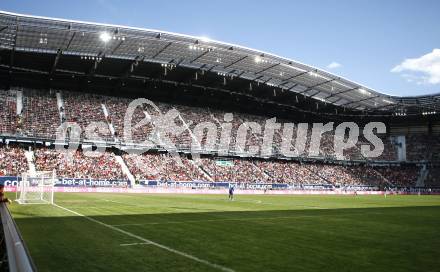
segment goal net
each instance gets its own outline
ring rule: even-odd
[[[22,179],[17,188],[17,202],[21,204],[53,204],[54,197],[55,171],[38,171],[35,173],[29,174],[31,173],[26,172],[22,174]]]

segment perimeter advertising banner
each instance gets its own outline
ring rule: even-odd
[[[233,186],[239,189],[263,190],[272,189],[288,189],[288,184],[278,184],[256,183],[245,183],[223,182],[212,182],[194,181],[190,182],[178,181],[165,181],[145,180],[140,181],[140,185],[147,186],[163,187],[174,188],[203,188],[220,189],[229,188],[229,186]]]
[[[7,187],[8,186],[16,186],[21,179],[21,177],[13,176],[0,176],[0,185]]]
[[[124,187],[129,185],[129,182],[126,180],[105,180],[87,179],[67,178],[57,179],[55,186],[68,187]]]
[[[125,187],[129,185],[129,181],[125,180],[108,180],[90,179],[64,178],[60,178],[55,180],[55,187]],[[21,177],[13,176],[0,176],[0,185],[7,186],[17,186],[21,180]]]
[[[159,187],[176,188],[219,189],[229,188],[230,185],[234,186],[238,189],[265,190],[272,189],[287,189],[290,187],[286,184],[277,184],[255,183],[244,183],[222,182],[212,182],[194,181],[190,182],[178,181],[180,182],[172,181],[160,181],[150,180],[148,181],[140,181],[140,185],[151,187]],[[56,179],[55,187],[125,187],[131,184],[126,180],[106,180],[92,179],[64,178]],[[22,178],[14,176],[2,176],[0,179],[0,184],[7,186],[16,186]]]
[[[146,180],[141,180],[138,184],[144,187],[159,188],[172,188],[195,189],[226,189],[233,185],[236,189],[245,190],[317,190],[324,191],[337,189],[335,186],[326,184],[327,185],[314,184],[306,185],[274,183],[252,183],[220,182],[188,181],[190,182],[180,181],[168,181]],[[127,180],[110,180],[69,178],[60,178],[56,180],[55,187],[72,187],[105,188],[120,187],[118,188],[128,187],[131,183]],[[9,186],[16,186],[22,178],[14,176],[0,176],[0,185]],[[338,189],[355,190],[363,191],[378,190],[378,187],[366,186],[348,186],[348,187]]]

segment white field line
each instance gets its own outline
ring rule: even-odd
[[[141,243],[131,243],[125,244],[121,244],[119,245],[125,247],[123,246],[128,246],[143,245],[150,245],[150,243],[146,243],[145,242]]]
[[[224,199],[217,199],[203,198],[199,198],[197,199],[219,202],[217,201],[224,202],[233,202],[248,203],[266,205],[277,205],[277,204],[269,202],[264,202],[260,200],[239,200],[235,199],[231,201],[232,200]],[[103,199],[98,201],[103,201],[110,202],[127,206],[146,207],[150,207],[147,205],[143,205],[135,204],[124,202],[106,199]],[[299,207],[311,209],[328,209],[330,208],[318,206],[297,205],[296,205],[296,207]],[[185,209],[192,209],[190,208],[182,208]]]
[[[102,201],[109,202],[110,202],[123,205],[128,206],[146,207],[147,207],[147,205],[143,205],[135,204],[119,201],[112,200],[106,199],[102,199]]]
[[[183,252],[161,244],[157,243],[153,241],[134,234],[116,227],[111,225],[109,225],[100,221],[79,213],[64,207],[54,204],[54,206],[69,212],[78,216],[83,217],[88,220],[113,230],[119,232],[136,239],[141,241],[145,243],[148,243],[157,247],[178,255],[185,257],[192,260],[222,271],[233,272],[234,270],[199,258],[190,254]]]
[[[119,224],[111,225],[116,227],[129,226],[151,225],[168,224],[175,224],[194,223],[211,222],[232,221],[256,221],[261,220],[284,219],[299,219],[304,218],[319,217],[317,216],[321,217],[324,215],[307,215],[303,216],[294,216],[272,217],[265,217],[243,218],[235,218],[213,219],[194,220],[178,221],[171,221],[157,222],[137,223]]]

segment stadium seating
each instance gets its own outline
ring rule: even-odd
[[[55,137],[56,131],[61,122],[59,112],[57,108],[57,102],[54,93],[27,89],[23,93],[23,111],[22,116],[23,120],[22,129],[22,133],[27,136],[46,138],[50,139]]]
[[[429,171],[427,177],[427,178],[425,181],[425,186],[432,187],[440,187],[440,167],[438,166],[434,167],[432,167],[427,170]]]
[[[197,160],[193,160],[183,155],[179,156],[181,163],[177,163],[171,155],[163,153],[146,153],[141,155],[131,154],[124,154],[122,157],[131,172],[137,180],[188,181],[219,181],[261,183],[286,183],[296,185],[309,185],[316,184],[338,186],[370,185],[383,186],[415,186],[419,173],[419,168],[414,166],[400,167],[386,166],[382,167],[333,165],[320,163],[300,163],[292,161],[236,158],[221,158],[207,157]],[[126,180],[127,178],[112,152],[106,151],[95,157],[87,157],[82,150],[75,151],[71,161],[66,159],[65,153],[47,147],[39,147],[34,150],[34,161],[37,171],[48,171],[56,168],[58,176],[68,178],[87,178],[111,180]],[[16,175],[29,170],[24,153],[24,147],[0,145],[0,175]],[[436,175],[433,171],[432,176]]]
[[[431,160],[440,160],[440,139],[439,135],[412,134],[414,135],[408,135],[406,148],[407,154],[407,159],[412,161]]]
[[[12,146],[0,144],[0,176],[13,176],[20,175],[23,173],[28,171],[28,166],[26,158],[25,159],[24,149],[16,146]]]
[[[202,174],[204,173],[188,159],[184,156],[179,156],[181,163],[176,162],[169,154],[159,154],[145,154],[141,155],[129,154],[122,155],[128,167],[137,180],[156,180],[185,181],[204,180],[208,179]]]
[[[105,124],[104,131],[99,132],[95,131],[104,140],[111,141],[118,140],[124,142],[124,118],[128,105],[132,100],[127,98],[115,97],[66,91],[61,91],[65,107],[58,109],[55,94],[50,92],[25,89],[23,95],[23,113],[17,116],[14,111],[16,107],[16,97],[11,91],[1,91],[1,102],[7,111],[2,111],[0,117],[0,126],[2,133],[14,134],[18,132],[28,136],[54,138],[55,129],[60,125],[60,110],[65,117],[63,121],[76,122],[81,126],[83,132],[81,137],[85,137],[85,129],[92,122],[101,122]],[[219,143],[222,128],[225,122],[224,117],[227,112],[208,108],[197,108],[174,104],[155,102],[161,112],[165,113],[174,108],[179,111],[180,117],[174,120],[177,125],[187,127],[181,134],[177,135],[166,134],[177,148],[182,150],[191,148],[191,144],[196,140],[202,143],[201,148],[205,147],[206,134],[200,139],[196,139],[192,133],[196,125],[202,122],[211,122],[217,126],[217,138],[214,143]],[[232,122],[232,137],[229,150],[237,152],[243,152],[236,145],[236,136],[239,126],[245,122],[255,122],[263,128],[267,118],[260,116],[234,112]],[[140,143],[151,138],[153,130],[151,123],[147,123],[142,126],[133,128],[132,139],[134,143]],[[144,118],[154,118],[159,113],[150,107],[141,108],[137,107],[134,113],[132,121],[132,128]],[[333,157],[333,134],[328,132],[323,134],[321,141],[321,148],[320,155],[326,157]],[[379,160],[396,160],[396,148],[389,139],[384,136],[385,150]],[[361,138],[356,147],[346,151],[346,156],[350,159],[363,160],[360,151],[360,145],[369,143]],[[273,152],[280,154],[283,129],[282,127],[274,132]],[[245,144],[261,146],[263,133],[250,132]],[[416,151],[409,150],[409,159],[419,159],[421,155]],[[311,128],[309,128],[305,151],[308,151],[310,144]],[[295,122],[295,120],[276,120],[280,123]],[[219,148],[218,146],[209,143],[208,147]],[[109,131],[112,125],[114,129],[114,135]],[[109,116],[104,115],[104,108],[106,108]],[[296,136],[296,127],[292,134]],[[420,156],[411,156],[412,152]]]
[[[305,184],[329,184],[310,169],[310,165],[301,164],[296,162],[280,161],[275,162],[269,161],[256,161],[256,166],[261,169],[271,178],[267,181],[271,181],[275,183]]]
[[[376,168],[376,171],[380,174],[391,184],[395,186],[415,186],[419,175],[420,169],[414,166],[402,166],[398,167],[392,167],[380,168]]]
[[[252,161],[243,159],[232,159],[225,161],[229,166],[221,166],[222,159],[201,158],[199,162],[202,169],[207,172],[210,177],[215,181],[221,181],[244,182],[267,182],[269,178],[264,172],[259,169]]]
[[[129,169],[137,180],[177,180],[181,181],[198,180],[244,182],[260,182],[302,184],[326,184],[336,186],[365,185],[384,185],[415,186],[419,173],[419,167],[377,167],[349,166],[315,163],[305,163],[233,158],[229,159],[231,166],[225,167],[217,163],[221,159],[208,157],[203,158],[199,161],[193,161],[185,156],[181,157],[182,165],[177,165],[168,155],[151,153],[141,155],[125,154],[123,157]],[[55,91],[21,89],[23,96],[23,111],[17,115],[17,95],[15,90],[0,90],[0,103],[3,109],[0,113],[0,131],[2,135],[21,135],[39,138],[54,138],[56,129],[64,121],[77,122],[83,129],[82,137],[85,137],[84,129],[92,122],[103,122],[104,131],[95,131],[103,140],[124,142],[124,119],[127,108],[132,99],[94,94],[72,92],[63,90],[59,91],[65,106],[58,108]],[[195,148],[219,150],[221,131],[229,121],[228,112],[211,108],[200,108],[160,102],[155,103],[163,115],[174,108],[181,114],[172,121],[185,129],[178,135],[166,134],[178,150],[188,150],[197,140],[201,145]],[[38,170],[49,170],[55,167],[60,176],[80,178],[126,179],[112,153],[106,152],[98,158],[92,159],[85,156],[81,151],[75,152],[73,165],[67,165],[56,151],[48,148],[37,148],[35,152],[35,163]],[[432,135],[415,134],[407,136],[407,159],[411,161],[434,160],[440,149],[440,142],[436,136]],[[144,119],[151,121],[160,113],[148,105],[134,111],[132,122],[132,141],[137,144],[149,139],[156,140],[152,123],[150,121],[139,127],[133,127]],[[8,161],[3,159],[1,170],[3,175],[20,173],[28,168],[21,148],[3,146],[0,150],[3,158],[12,158]],[[243,122],[255,122],[263,128],[267,119],[272,118],[249,114],[232,112],[232,136],[229,149],[237,153],[244,152],[236,146],[238,129]],[[326,131],[321,138],[320,156],[331,160],[334,156],[333,143],[334,134]],[[395,161],[397,153],[393,138],[381,135],[385,148],[384,153],[376,160]],[[203,122],[209,122],[215,125],[216,138],[208,143],[206,129],[199,135],[193,135],[195,126]],[[365,160],[360,153],[360,145],[370,143],[361,136],[357,146],[346,151],[344,155],[353,160]],[[280,154],[283,137],[283,127],[274,131],[273,153]],[[245,144],[261,146],[263,142],[263,134],[251,130]],[[307,130],[306,152],[310,145],[311,127]],[[284,120],[278,119],[278,123],[296,122],[293,120]],[[295,126],[292,131],[295,138],[297,130]],[[297,156],[307,156],[305,152]],[[291,143],[296,143],[294,138]]]
[[[112,141],[113,139],[104,114],[103,106],[105,101],[105,97],[97,95],[81,93],[71,92],[63,92],[65,117],[67,122],[76,122],[81,126],[83,138],[85,137],[85,129],[89,126],[91,122],[100,122],[104,123],[104,132],[100,131],[99,133],[95,131],[99,136],[101,138],[108,141]],[[90,135],[87,139],[97,139]]]
[[[16,95],[12,91],[6,90],[0,90],[0,132],[3,134],[16,134],[17,132],[18,117],[16,107]]]
[[[115,137],[121,141],[124,141],[124,119],[128,106],[132,100],[124,98],[109,97],[105,97],[105,104],[107,108],[109,115],[109,121],[113,126],[115,130]],[[148,135],[152,132],[152,127],[149,123],[141,127],[132,130],[132,138],[133,142],[138,143],[142,142],[148,139]],[[143,118],[147,117],[143,109],[137,108],[134,112],[132,122],[132,127],[139,123]]]
[[[59,177],[70,178],[88,178],[112,180],[127,180],[126,176],[122,171],[120,166],[116,161],[113,153],[107,152],[100,153],[100,155],[96,157],[89,157],[84,155],[83,151],[77,150],[73,155],[71,160],[69,160],[65,153],[53,149],[43,148],[37,148],[34,153],[36,170],[39,171],[49,171],[55,169]]]

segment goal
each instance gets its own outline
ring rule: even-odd
[[[18,203],[23,204],[54,204],[54,187],[56,174],[54,169],[53,171],[38,171],[35,173],[29,174],[31,173],[26,172],[22,174],[22,179],[17,188],[17,194],[16,199]]]

